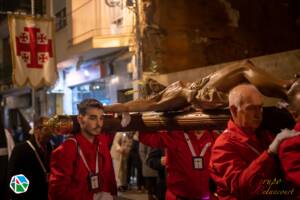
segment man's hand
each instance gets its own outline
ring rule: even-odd
[[[116,151],[120,153],[123,153],[124,149],[120,146],[118,146],[117,148],[116,146]]]
[[[131,117],[129,113],[127,112],[123,112],[122,115],[121,126],[124,127],[128,126],[129,122],[130,124],[131,118]]]
[[[268,151],[269,153],[276,154],[278,153],[278,148],[281,142],[288,138],[300,135],[300,132],[295,132],[297,131],[286,129],[284,129],[278,134],[277,135],[273,141],[270,145]]]

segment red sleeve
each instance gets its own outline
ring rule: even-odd
[[[213,140],[213,144],[215,142],[218,137],[219,137],[221,133],[217,131],[213,130],[209,132],[208,130],[209,135],[210,133],[211,135]]]
[[[286,179],[294,184],[298,187],[300,188],[300,150],[299,152],[300,146],[300,138],[298,135],[297,137],[288,139],[283,142],[282,143],[279,147],[279,149],[278,153],[281,164],[285,174]]]
[[[150,146],[156,148],[168,148],[173,145],[169,145],[173,143],[172,142],[171,134],[173,134],[166,131],[162,131],[158,132],[152,132],[154,133],[146,132],[140,132],[139,135],[139,141],[144,144],[148,146]]]
[[[73,173],[73,167],[77,154],[77,146],[74,141],[67,140],[54,151],[51,156],[50,169],[49,188],[49,192],[48,192],[50,200],[76,199],[75,196],[76,194],[80,194],[78,189],[76,192],[76,188],[70,188],[71,182],[71,177]]]
[[[250,196],[256,196],[260,192],[262,192],[264,185],[260,183],[263,180],[272,177],[274,172],[275,160],[265,151],[259,156],[249,164],[247,163],[241,158],[240,153],[237,148],[233,148],[232,144],[223,139],[225,137],[220,136],[216,141],[212,149],[211,159],[210,164],[210,177],[214,180],[218,187],[218,192],[227,191],[234,196],[240,197],[240,199],[247,199],[252,197]]]

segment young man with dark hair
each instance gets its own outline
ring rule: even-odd
[[[101,133],[103,122],[103,107],[101,103],[95,99],[84,99],[78,106],[78,111],[79,113],[77,119],[80,125],[80,132],[73,137],[68,139],[53,152],[50,166],[51,168],[49,186],[49,200],[112,200],[117,193],[117,191],[115,179],[109,147],[109,136]]]

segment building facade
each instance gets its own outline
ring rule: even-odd
[[[124,0],[115,1],[101,0],[53,0],[53,12],[56,17],[56,45],[57,65],[59,73],[59,79],[56,85],[48,91],[49,97],[56,102],[49,106],[48,114],[76,114],[77,110],[76,106],[83,98],[95,98],[106,104],[127,101],[133,97],[125,93],[133,88],[132,81],[134,78],[134,71],[136,67],[134,53],[132,50],[135,42],[135,18],[134,7],[130,5]]]

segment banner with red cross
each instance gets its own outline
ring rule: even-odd
[[[30,16],[22,16],[10,15],[8,18],[10,38],[13,66],[13,80],[16,85],[21,86],[25,86],[28,82],[31,87],[36,88],[54,85],[58,76],[56,65],[54,47],[54,26],[53,19],[47,18],[38,18]]]

